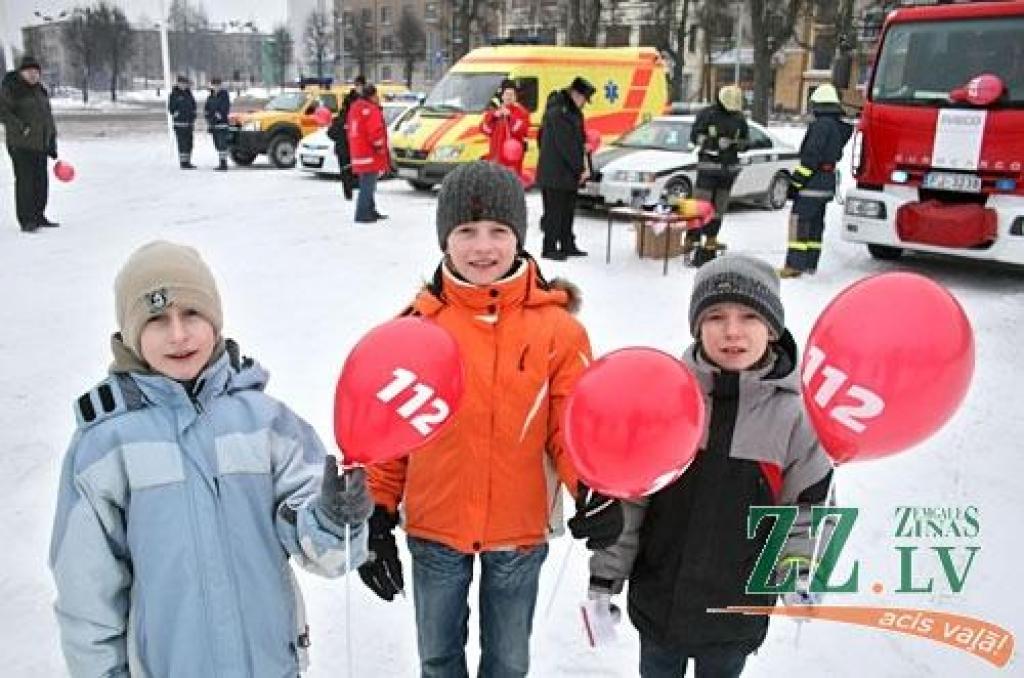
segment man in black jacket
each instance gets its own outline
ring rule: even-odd
[[[204,110],[204,115],[216,149],[219,157],[219,164],[216,170],[225,171],[229,168],[227,166],[230,102],[229,94],[223,86],[221,78],[212,78],[210,82],[211,86],[211,92],[205,103]]]
[[[354,79],[353,86],[344,97],[339,111],[328,130],[328,137],[335,142],[335,152],[338,159],[344,196],[346,200],[351,200],[357,180],[351,169],[351,160],[347,134],[347,119],[349,111],[353,103],[362,96],[366,81],[365,77],[360,74]]]
[[[6,145],[14,168],[17,217],[23,232],[35,232],[40,226],[57,227],[58,223],[49,221],[44,213],[48,198],[47,156],[57,159],[56,130],[47,91],[40,83],[41,69],[39,62],[31,56],[24,56],[17,71],[8,72],[0,85],[0,118],[6,129]]]
[[[740,171],[739,152],[746,149],[749,138],[748,124],[742,112],[743,94],[741,88],[735,85],[725,85],[719,91],[716,103],[702,110],[698,115],[692,128],[690,140],[698,149],[698,159],[695,198],[713,203],[715,215],[701,230],[688,231],[684,243],[684,255],[695,265],[700,266],[714,258],[719,250],[725,247],[717,241],[724,215],[727,210],[732,186]]]
[[[193,146],[193,138],[194,124],[197,113],[196,102],[190,88],[190,81],[187,76],[179,75],[169,97],[168,110],[173,120],[173,126],[178,148],[180,168],[185,169],[196,169],[191,162],[191,154]]]
[[[590,82],[581,77],[576,77],[568,88],[551,93],[548,98],[538,138],[540,152],[535,183],[542,189],[543,211],[541,225],[544,235],[542,257],[557,260],[564,260],[570,256],[586,256],[586,252],[577,247],[572,229],[578,187],[590,176],[585,160],[585,141],[583,108],[590,100],[596,90]]]
[[[785,266],[778,271],[781,278],[796,278],[805,273],[814,274],[819,262],[827,203],[833,199],[837,185],[835,170],[853,130],[851,125],[841,120],[842,108],[838,93],[833,85],[826,83],[816,88],[809,101],[815,118],[808,128],[799,150],[800,163],[790,178],[790,191],[794,198],[789,227],[789,238]]]

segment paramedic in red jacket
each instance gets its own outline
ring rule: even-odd
[[[375,85],[367,84],[363,91],[363,97],[352,104],[347,119],[347,130],[353,173],[358,177],[359,191],[356,204],[355,221],[359,223],[371,223],[388,218],[377,211],[375,201],[375,190],[378,177],[389,169],[390,163],[386,126]]]
[[[517,101],[517,92],[516,83],[510,79],[504,79],[499,88],[500,103],[495,101],[495,106],[487,110],[480,128],[483,133],[489,137],[490,145],[487,160],[506,166],[522,178],[522,168],[526,147],[526,139],[530,123],[528,110]],[[504,146],[509,139],[515,139],[522,145],[523,151],[515,162],[511,162],[505,157]]]

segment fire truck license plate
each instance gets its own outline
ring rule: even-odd
[[[418,169],[414,168],[398,167],[398,175],[403,178],[416,180],[419,178],[419,174]]]
[[[930,172],[925,175],[922,186],[924,188],[940,190],[977,193],[981,193],[982,183],[981,178],[977,176],[943,172]]]

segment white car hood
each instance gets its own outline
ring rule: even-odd
[[[333,148],[335,142],[327,136],[327,128],[323,127],[303,137],[301,141],[301,145],[327,145]]]
[[[606,176],[610,173],[618,170],[639,171],[652,171],[657,172],[696,163],[698,158],[695,152],[685,152],[645,149],[634,152],[611,161],[601,169],[602,175]]]

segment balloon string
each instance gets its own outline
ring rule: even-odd
[[[560,567],[548,602],[545,611],[545,618],[549,617],[558,593],[567,568],[568,563],[573,550],[575,540],[570,538]]]
[[[347,674],[349,678],[355,678],[352,636],[351,601],[352,594],[351,579],[351,525],[346,522],[345,527],[345,616],[346,640]],[[346,491],[348,484],[348,477],[343,470],[342,482]]]
[[[817,567],[818,553],[820,549],[822,539],[829,516],[828,513],[823,519],[821,524],[814,538],[814,542],[808,576],[807,585],[809,591],[810,583],[813,581]],[[834,468],[831,474],[826,495],[826,506],[830,507],[835,505],[835,500],[834,493],[838,468]],[[813,530],[813,519],[808,529]]]

